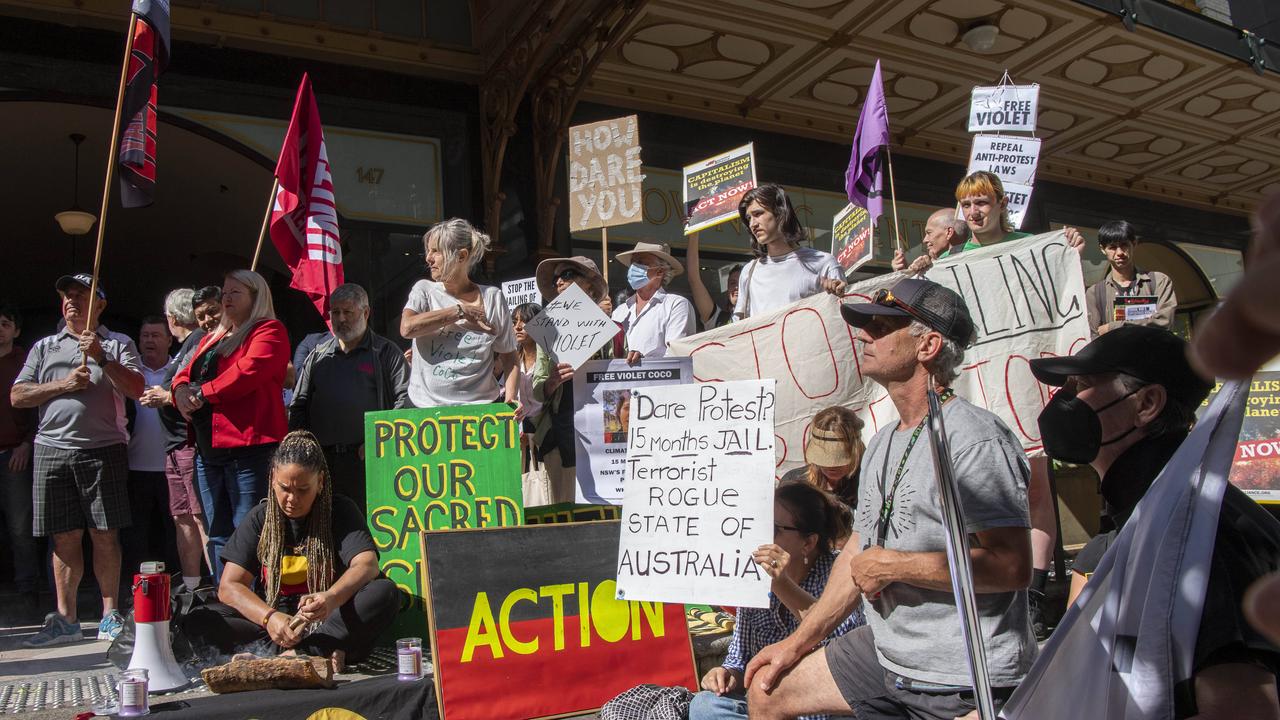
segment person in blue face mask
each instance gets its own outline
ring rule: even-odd
[[[615,309],[611,318],[624,328],[628,362],[633,365],[638,364],[642,357],[657,358],[666,355],[668,342],[690,335],[695,331],[695,314],[691,303],[686,298],[668,293],[664,288],[674,277],[683,271],[681,264],[671,255],[667,243],[641,242],[636,244],[635,248],[617,255],[617,259],[627,270],[627,282],[636,292],[626,302]]]

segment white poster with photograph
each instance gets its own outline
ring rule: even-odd
[[[626,481],[618,558],[617,599],[768,608],[771,578],[751,558],[757,547],[773,542],[774,446],[775,381],[767,379],[634,389],[630,399],[630,425],[627,437]]]
[[[1005,183],[1030,185],[1034,183],[1041,146],[1041,140],[1033,138],[987,135],[975,135],[973,141],[967,172],[987,171],[996,175]]]
[[[553,363],[568,363],[576,369],[612,339],[621,330],[577,284],[571,284],[566,290],[547,303],[543,310],[526,325],[526,333],[551,356]]]
[[[536,277],[530,277],[521,279],[502,282],[501,289],[509,308],[513,309],[519,305],[529,303],[541,303],[541,295],[536,283]]]
[[[573,380],[574,418],[577,490],[576,503],[618,505],[623,501],[630,395],[635,388],[693,383],[691,358],[672,358],[644,359],[638,366],[628,365],[625,360],[590,360],[577,370]]]
[[[972,88],[968,128],[970,133],[1003,131],[1035,133],[1037,120],[1039,84],[1021,86],[1006,84],[997,86]]]

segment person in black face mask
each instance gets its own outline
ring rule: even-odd
[[[1033,359],[1030,366],[1037,380],[1059,388],[1038,418],[1046,455],[1065,462],[1090,465],[1100,475],[1105,514],[1117,529],[1097,536],[1075,557],[1069,603],[1073,602],[1133,511],[1188,434],[1198,409],[1212,386],[1194,372],[1187,360],[1187,343],[1170,332],[1155,327],[1126,325],[1098,337],[1072,357]],[[1276,701],[1277,671],[1280,667],[1280,650],[1247,625],[1241,606],[1244,591],[1254,579],[1280,566],[1280,523],[1237,488],[1229,485],[1224,496],[1195,654],[1195,680],[1175,689],[1176,717],[1280,717]]]

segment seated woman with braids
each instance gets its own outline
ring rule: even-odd
[[[184,626],[193,637],[229,653],[246,644],[268,639],[280,651],[330,658],[335,672],[341,672],[346,661],[356,662],[368,655],[379,633],[395,618],[402,596],[395,584],[380,575],[377,551],[360,512],[352,501],[334,493],[321,446],[309,431],[289,432],[270,460],[270,489],[267,498],[251,509],[225,546],[222,556],[226,564],[218,589],[219,602],[193,611]]]

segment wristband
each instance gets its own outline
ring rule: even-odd
[[[277,609],[272,608],[265,614],[260,624],[265,630],[267,628],[269,621],[272,616],[277,613]]]

